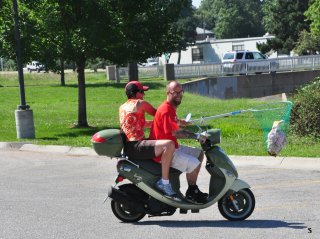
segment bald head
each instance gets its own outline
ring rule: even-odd
[[[182,88],[180,83],[176,81],[172,81],[168,83],[167,86],[166,91],[167,89],[167,93],[171,91],[174,91],[176,87]]]
[[[183,91],[182,86],[179,82],[175,81],[171,81],[171,82],[167,84],[166,92],[167,96],[167,102],[171,104],[173,107],[177,108],[181,103],[183,95]]]

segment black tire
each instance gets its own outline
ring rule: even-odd
[[[111,202],[111,207],[114,214],[118,219],[124,222],[137,222],[143,218],[146,214],[145,213],[137,212],[130,211],[130,209],[126,208],[126,206],[120,203],[113,200]]]
[[[218,204],[218,208],[222,216],[227,219],[231,221],[239,221],[244,220],[249,217],[252,213],[255,207],[255,198],[251,190],[249,189],[243,189],[236,192],[233,194],[234,200],[236,200],[239,210],[236,210],[234,206],[229,197],[230,196],[225,196],[219,200]]]

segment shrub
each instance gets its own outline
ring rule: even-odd
[[[297,94],[294,97],[294,105],[291,114],[291,128],[296,135],[305,136],[312,136],[318,138],[320,135],[320,77],[315,79],[315,80],[298,90]]]

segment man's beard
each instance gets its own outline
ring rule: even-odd
[[[174,106],[175,104],[176,108],[178,106],[181,104],[181,100],[174,100],[172,102]]]

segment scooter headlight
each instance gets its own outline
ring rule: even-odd
[[[206,136],[210,141],[212,145],[219,144],[221,141],[221,130],[219,129],[210,129],[206,132]]]

